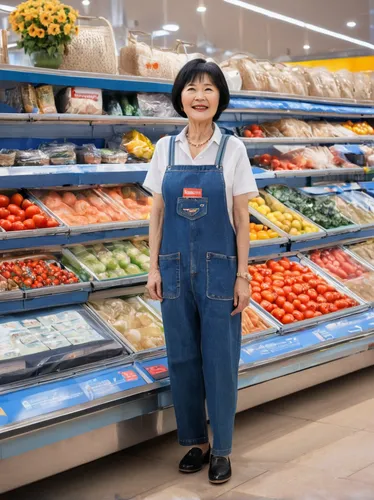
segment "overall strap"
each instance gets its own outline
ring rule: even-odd
[[[226,150],[227,143],[230,137],[230,135],[222,135],[222,136],[216,158],[215,165],[218,167],[222,167],[224,155]]]
[[[173,136],[170,138],[169,151],[168,166],[174,166],[175,164],[175,146],[176,136]]]

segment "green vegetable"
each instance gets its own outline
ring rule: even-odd
[[[129,264],[126,269],[127,274],[133,274],[131,275],[138,274],[142,274],[142,272],[140,268],[137,265],[133,264]]]

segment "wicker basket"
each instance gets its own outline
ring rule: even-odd
[[[109,21],[102,17],[96,17],[80,16],[78,20],[99,21],[103,22],[106,26],[96,26],[80,25],[79,35],[73,39],[72,43],[68,47],[62,64],[59,69],[110,74],[118,74],[118,66],[116,52],[116,46],[114,34],[112,27]]]

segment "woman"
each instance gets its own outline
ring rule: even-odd
[[[229,91],[223,73],[216,64],[197,59],[186,64],[179,73],[173,86],[172,97],[173,106],[180,115],[188,118],[188,125],[178,136],[162,138],[158,143],[144,184],[154,195],[150,226],[151,265],[147,287],[152,298],[161,302],[168,356],[169,370],[180,444],[191,448],[179,464],[179,471],[188,473],[200,471],[204,463],[210,463],[209,480],[213,483],[223,483],[231,478],[230,456],[237,395],[237,385],[241,338],[241,313],[248,304],[250,291],[248,269],[249,233],[248,197],[257,196],[257,188],[251,170],[246,149],[242,142],[233,136],[223,136],[215,122],[229,104]],[[205,399],[213,436],[213,449],[209,444]]]

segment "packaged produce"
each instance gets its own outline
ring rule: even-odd
[[[250,138],[261,138],[265,137],[264,133],[259,125],[255,124],[251,124],[253,125],[248,125],[239,128],[239,134],[241,137]]]
[[[265,225],[251,222],[249,225],[249,229],[250,239],[251,241],[264,240],[272,239],[280,237],[278,233],[275,231],[269,228]]]
[[[360,151],[361,150],[365,157],[365,165],[372,166],[374,165],[374,148],[371,147],[367,145],[363,145],[361,146],[360,147]]]
[[[370,240],[369,240],[354,244],[349,246],[349,250],[351,251],[360,258],[372,265],[374,265],[374,240],[372,239]]]
[[[19,151],[19,149],[16,153],[16,166],[30,167],[37,166],[45,166],[50,164],[50,160],[47,154],[40,150],[33,150]]]
[[[339,132],[335,126],[325,121],[310,121],[309,124],[311,128],[313,137],[329,138],[330,137],[340,137],[340,136]]]
[[[0,194],[0,226],[3,231],[15,231],[32,230],[46,228],[53,228],[59,226],[59,223],[48,214],[41,209],[41,208],[18,192],[14,192],[13,194]]]
[[[273,199],[265,192],[261,191],[259,196],[249,201],[249,206],[251,207],[270,220],[274,224],[283,231],[287,233],[291,236],[298,236],[306,234],[319,232],[319,229],[310,222],[305,219],[288,208],[278,201]]]
[[[341,70],[334,73],[334,77],[336,81],[339,88],[341,97],[349,99],[354,99],[354,91],[355,93],[354,84],[354,78],[353,73],[347,70]]]
[[[7,89],[5,92],[4,103],[12,108],[13,108],[16,113],[20,113],[24,112],[22,96],[21,87],[19,86],[15,86],[17,87],[11,89]]]
[[[248,270],[252,277],[252,299],[279,321],[284,324],[290,324],[346,309],[358,305],[355,300],[340,292],[333,286],[307,266],[302,264],[297,260],[284,257],[279,260],[269,260],[265,263],[248,266]]]
[[[337,167],[346,168],[356,168],[356,165],[349,161],[346,155],[348,154],[346,149],[345,146],[341,145],[334,145],[329,148],[329,150],[332,156],[332,162],[333,166]]]
[[[136,96],[121,96],[120,101],[122,112],[124,116],[141,116],[142,114],[139,108],[138,101]]]
[[[333,74],[325,68],[317,67],[313,68],[305,68],[305,76],[309,86],[309,96],[332,98],[336,99],[341,97],[340,89],[335,79]]]
[[[19,259],[11,260],[11,255],[8,260],[4,260],[0,261],[0,275],[10,283],[14,283],[20,288],[26,290],[54,286],[79,283],[79,278],[72,272],[66,269],[51,256]]]
[[[53,114],[57,113],[57,112],[53,90],[53,87],[50,85],[43,85],[36,88],[36,92],[37,102],[40,113],[45,114]]]
[[[99,280],[117,279],[132,275],[137,275],[147,273],[150,267],[149,247],[142,241],[142,247],[138,241],[139,248],[129,240],[124,241],[116,241],[109,243],[98,244],[86,246],[80,245],[69,248],[70,250],[77,259]]]
[[[374,298],[373,294],[374,280],[374,271],[362,264],[343,249],[338,247],[321,250],[315,250],[311,252],[309,258],[317,265],[323,269],[329,274],[341,282],[354,293],[366,301],[373,302]]]
[[[123,116],[123,113],[119,102],[115,96],[110,96],[107,100],[107,101],[105,105],[105,111],[106,111],[108,115],[115,116]]]
[[[351,191],[349,192],[345,192],[338,196],[336,201],[339,211],[345,216],[353,221],[357,224],[370,224],[374,223],[374,199],[364,193],[357,191]]]
[[[374,135],[374,128],[365,121],[363,122],[358,122],[354,123],[350,120],[344,123],[343,122],[343,127],[357,135],[364,135],[362,136],[370,135]]]
[[[296,119],[292,118],[287,118],[276,121],[272,125],[278,129],[282,136],[287,137],[301,137],[299,138],[305,137],[309,138],[313,137],[312,129],[309,124],[301,120]]]
[[[38,190],[34,191],[34,195],[38,198],[58,217],[65,223],[70,226],[83,226],[91,224],[96,224],[116,222],[129,220],[127,213],[116,206],[108,200],[102,198],[94,189],[78,189],[73,191],[65,190]]]
[[[250,334],[259,333],[266,330],[270,328],[270,325],[265,322],[249,305],[244,310],[242,314],[242,337]]]
[[[96,148],[95,144],[87,144],[80,147],[76,148],[77,162],[80,164],[101,164],[102,158],[100,150]]]
[[[9,167],[15,165],[16,151],[7,149],[0,149],[0,167]]]
[[[58,102],[59,111],[63,113],[94,115],[103,115],[103,105],[102,90],[100,89],[85,88],[79,87],[68,87],[59,93]]]
[[[320,169],[337,168],[334,164],[334,156],[327,147],[314,146],[316,147],[300,147],[300,149],[293,149],[285,154],[278,155],[262,154],[264,155],[254,157],[254,164],[264,168],[269,168],[275,171]]]
[[[366,72],[357,72],[353,73],[354,81],[354,98],[357,100],[361,100],[368,101],[372,99],[371,80],[370,73]]]
[[[46,154],[49,158],[51,165],[76,165],[76,160],[75,145],[70,143],[59,144],[57,143],[50,143],[46,144],[42,144],[39,149]]]
[[[121,149],[127,152],[131,155],[138,159],[144,160],[148,161],[151,160],[154,152],[154,146],[150,140],[146,136],[139,132],[134,130],[124,134],[122,140],[121,145]]]
[[[116,186],[108,188],[100,188],[100,192],[105,194],[131,214],[131,217],[136,220],[145,220],[150,218],[150,215],[153,199],[141,189],[134,185],[128,184],[121,186]]]
[[[91,302],[91,305],[103,319],[109,323],[130,345],[135,352],[160,347],[164,347],[165,343],[164,332],[162,322],[156,314],[149,308],[145,302],[135,296],[134,298],[117,298]]]
[[[240,73],[243,84],[243,90],[249,90],[266,92],[270,91],[270,85],[274,92],[278,92],[279,86],[274,75],[271,82],[269,82],[269,70],[248,57],[242,57],[235,59],[235,64]]]
[[[25,113],[39,113],[39,109],[38,105],[36,92],[34,87],[30,84],[26,84],[21,86],[21,91],[23,106]]]
[[[298,190],[290,188],[286,186],[280,186],[274,185],[267,188],[268,192],[278,200],[288,206],[297,210],[312,221],[325,229],[330,229],[347,226],[353,223],[343,215],[342,215],[337,205],[337,196],[312,196],[306,195]]]
[[[123,164],[127,162],[128,158],[128,154],[125,152],[118,149],[119,150],[113,149],[101,149],[100,152],[102,164]]]
[[[169,117],[174,117],[178,116],[177,112],[175,111],[169,96],[165,94],[151,94],[146,93],[144,94],[138,94],[137,96],[140,113],[141,116],[148,116],[164,118]]]

